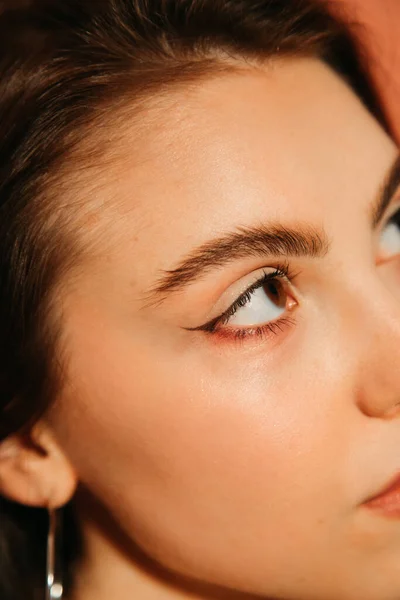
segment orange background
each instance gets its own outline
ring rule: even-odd
[[[380,98],[393,132],[400,143],[400,0],[332,0],[333,8],[351,22],[359,23],[364,26],[358,27],[361,44],[365,45],[368,55],[368,62],[371,73]]]

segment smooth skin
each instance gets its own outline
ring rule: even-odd
[[[377,202],[397,156],[397,148],[344,82],[316,59],[294,59],[237,71],[173,92],[154,110],[146,128],[127,127],[105,178],[100,166],[96,204],[84,235],[93,235],[92,254],[82,264],[78,275],[64,284],[59,300],[63,313],[67,382],[51,414],[36,430],[48,456],[41,458],[22,448],[26,475],[17,477],[18,453],[0,464],[7,472],[8,494],[25,502],[27,488],[43,490],[29,503],[56,505],[68,500],[80,484],[74,499],[85,539],[84,559],[79,568],[73,600],[208,598],[272,598],[299,600],[398,600],[400,591],[400,521],[370,510],[363,505],[400,471],[400,231],[388,221],[400,206],[400,195],[395,193],[380,222],[372,224]],[[260,246],[249,257],[238,256],[207,270],[185,286],[160,296],[151,295],[164,272],[174,269],[197,248],[217,238],[247,229],[279,227],[299,231],[318,246],[315,256],[271,255]],[[288,277],[257,289],[253,299],[212,333],[197,329],[221,314],[251,285],[277,268],[289,267]],[[269,321],[276,324],[259,335],[251,334]],[[196,587],[192,579],[217,587]]]

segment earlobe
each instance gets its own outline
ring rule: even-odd
[[[9,438],[0,444],[0,494],[17,503],[37,507],[57,508],[67,503],[74,494],[77,484],[77,478],[72,466],[47,427],[42,425],[37,425],[28,436],[18,434]]]

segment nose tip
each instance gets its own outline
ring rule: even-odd
[[[359,394],[357,403],[360,410],[367,416],[371,418],[376,418],[388,420],[392,420],[400,418],[400,402],[393,403],[393,390],[383,389],[385,388],[378,389],[378,387],[373,388],[367,383],[365,383],[363,392]],[[397,397],[400,395],[399,390],[397,390]]]
[[[374,290],[360,307],[359,313],[353,316],[352,326],[355,344],[353,358],[359,365],[357,376],[358,380],[358,407],[366,415],[370,417],[392,420],[400,417],[400,302],[385,286],[375,286]]]

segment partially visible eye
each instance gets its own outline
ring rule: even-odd
[[[400,254],[400,208],[388,221],[382,231],[380,237],[380,246],[381,250],[380,255],[381,260],[393,257]]]

